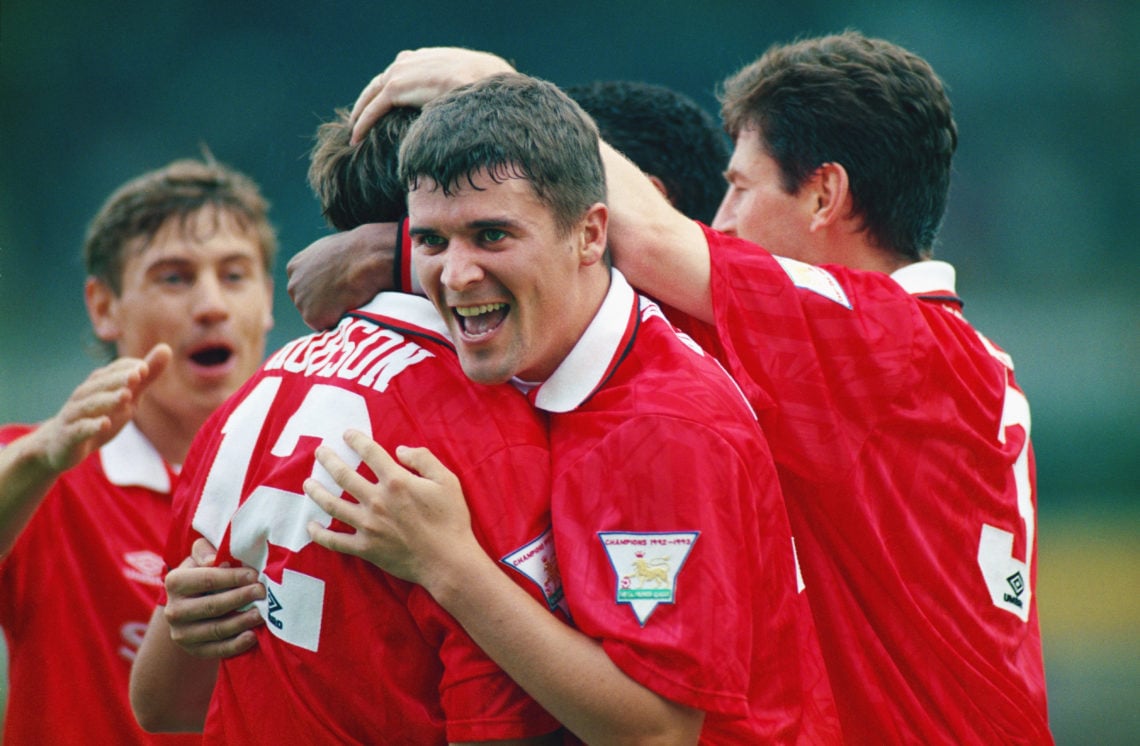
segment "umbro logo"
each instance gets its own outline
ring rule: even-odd
[[[123,555],[123,563],[122,572],[124,576],[131,580],[152,586],[162,586],[163,582],[162,574],[164,567],[164,561],[157,553],[147,550],[128,552]]]
[[[1004,593],[1003,598],[1006,602],[1011,603],[1019,607],[1023,607],[1023,602],[1020,597],[1024,593],[1025,587],[1025,582],[1020,570],[1006,578],[1007,582],[1014,593]]]
[[[279,630],[283,628],[283,622],[274,616],[275,613],[284,610],[282,605],[272,591],[267,589],[267,616],[270,623]]]

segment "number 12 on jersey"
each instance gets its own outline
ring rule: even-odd
[[[191,525],[214,545],[219,547],[229,526],[231,555],[259,571],[259,580],[267,587],[267,599],[255,602],[271,633],[289,643],[314,651],[319,645],[325,586],[324,580],[285,568],[280,584],[264,574],[271,544],[295,553],[312,543],[306,527],[310,520],[328,527],[333,519],[301,491],[293,492],[263,485],[254,486],[245,502],[241,501],[241,491],[266,420],[281,385],[280,378],[264,378],[232,412],[222,427],[223,437],[215,455]],[[302,437],[315,438],[332,449],[353,469],[362,459],[343,442],[343,434],[349,427],[371,433],[369,411],[362,395],[331,385],[314,385],[285,425],[270,451],[274,457],[286,457],[294,453]],[[309,476],[320,481],[334,495],[343,492],[314,457]]]

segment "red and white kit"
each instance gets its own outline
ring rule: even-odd
[[[558,725],[479,650],[422,588],[391,577],[361,559],[327,550],[309,540],[307,522],[330,524],[333,520],[303,494],[302,483],[312,475],[336,493],[340,490],[314,458],[315,448],[323,442],[352,465],[361,461],[341,440],[348,427],[368,433],[390,452],[398,445],[426,446],[459,477],[470,507],[476,535],[492,557],[506,557],[531,547],[517,567],[505,570],[542,602],[557,606],[559,589],[542,586],[543,538],[549,539],[549,465],[545,428],[524,397],[513,386],[479,386],[465,378],[435,308],[424,298],[384,292],[366,306],[345,316],[335,329],[298,339],[270,357],[261,370],[215,414],[193,446],[180,492],[166,560],[174,565],[187,555],[194,538],[201,533],[219,548],[218,562],[243,563],[259,570],[269,596],[257,605],[267,623],[259,628],[255,650],[223,661],[206,725],[206,742],[223,743],[437,743],[515,738],[552,731]]]
[[[964,319],[951,265],[931,261],[915,263],[891,275],[776,259],[753,244],[706,229],[712,264],[711,289],[720,355],[758,413],[776,462],[845,735],[851,743],[1049,743],[1042,651],[1036,603],[1036,489],[1028,403],[1016,383],[1010,358]]]
[[[607,655],[630,677],[664,697],[707,712],[701,743],[793,743],[805,725],[822,743],[827,741],[829,698],[803,595],[798,593],[791,533],[771,457],[754,417],[739,390],[717,362],[675,331],[654,303],[636,294],[615,269],[608,295],[589,328],[552,376],[529,394],[537,407],[549,412],[553,472],[552,511],[558,558],[570,611],[579,630],[602,642]]]
[[[129,671],[162,585],[162,551],[170,519],[173,472],[143,434],[130,422],[117,436],[57,480],[0,566],[0,622],[6,634],[9,654],[9,693],[3,743],[187,744],[200,742],[199,737],[147,734],[137,725],[128,700]],[[0,427],[0,445],[6,445],[34,428],[26,426]]]

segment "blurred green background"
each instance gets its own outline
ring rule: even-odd
[[[467,46],[502,53],[524,71],[566,85],[598,79],[642,79],[680,89],[715,113],[714,85],[772,43],[850,28],[895,41],[926,57],[949,85],[962,140],[938,255],[956,264],[967,316],[1018,361],[1017,376],[1032,402],[1040,491],[1039,595],[1053,730],[1060,744],[1140,742],[1140,432],[1140,333],[1135,296],[1140,210],[1136,174],[1140,172],[1140,3],[1123,0],[1008,2],[959,1],[915,2],[600,0],[560,4],[319,0],[184,1],[0,0],[0,422],[35,421],[51,415],[94,365],[82,296],[81,241],[86,224],[112,189],[130,177],[209,147],[218,158],[255,177],[269,197],[281,242],[272,348],[305,331],[285,292],[285,260],[326,231],[305,181],[308,148],[317,123],[354,98],[400,49],[432,45]]]

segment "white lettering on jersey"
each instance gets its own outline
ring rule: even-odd
[[[264,366],[265,371],[282,370],[308,377],[315,376],[328,378],[334,376],[382,392],[386,389],[393,377],[415,363],[434,355],[429,351],[398,333],[362,319],[355,319],[341,325],[334,332],[309,336],[296,340],[283,348],[269,359]]]

